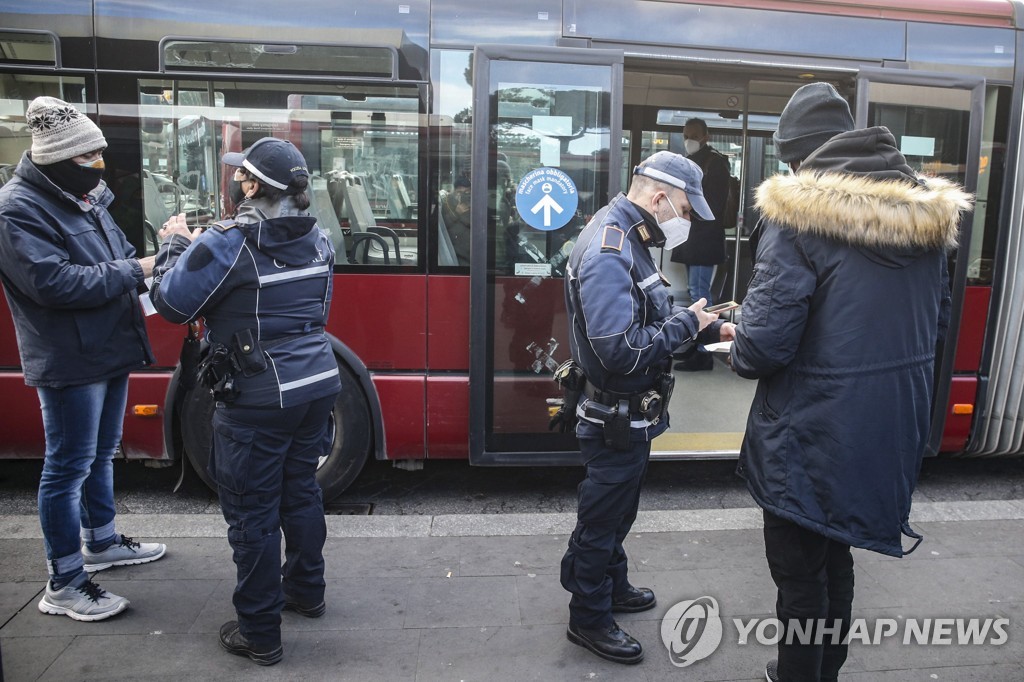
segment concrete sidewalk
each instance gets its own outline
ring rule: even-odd
[[[734,619],[771,618],[776,594],[763,555],[759,516],[755,508],[642,513],[627,543],[633,584],[654,588],[660,604],[648,613],[622,615],[618,621],[644,644],[647,659],[635,667],[607,663],[565,640],[568,596],[558,582],[559,562],[574,520],[569,514],[328,517],[327,568],[327,615],[315,620],[284,613],[284,661],[267,669],[221,651],[217,641],[218,626],[234,617],[230,599],[235,576],[222,519],[210,514],[170,516],[121,515],[120,530],[143,539],[165,538],[169,555],[154,564],[111,569],[98,575],[100,585],[131,600],[130,610],[105,622],[87,623],[42,614],[35,608],[44,585],[42,544],[34,517],[0,517],[0,639],[5,682],[25,680],[106,680],[117,679],[262,680],[759,680],[774,648],[754,641],[740,646]],[[854,615],[868,620],[895,619],[900,633],[876,645],[853,644],[842,680],[1024,681],[1024,500],[995,502],[932,503],[915,505],[915,525],[927,538],[916,553],[901,561],[857,550],[857,593]],[[675,603],[704,596],[717,599],[724,633],[717,651],[685,668],[674,667],[661,637],[661,619]],[[1009,618],[1005,644],[902,644],[908,618]]]

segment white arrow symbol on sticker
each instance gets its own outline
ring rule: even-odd
[[[550,227],[551,223],[551,210],[553,209],[560,215],[563,211],[562,207],[552,198],[550,194],[545,194],[530,211],[536,215],[542,208],[544,211],[544,227]]]

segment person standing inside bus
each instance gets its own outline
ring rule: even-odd
[[[717,315],[703,312],[704,299],[684,309],[669,302],[667,283],[649,252],[651,247],[670,249],[687,240],[691,211],[709,220],[714,217],[701,191],[701,171],[696,164],[675,153],[658,152],[635,168],[628,195],[619,195],[597,212],[581,233],[570,254],[565,281],[571,352],[575,367],[559,373],[566,395],[567,423],[577,417],[576,429],[585,476],[578,489],[578,520],[561,563],[561,585],[570,593],[568,639],[605,659],[622,663],[636,663],[643,659],[642,645],[617,625],[612,613],[645,611],[654,607],[657,599],[650,589],[633,587],[627,579],[627,559],[623,543],[635,519],[652,440],[668,428],[667,406],[674,382],[671,372],[672,352],[678,348],[719,340]]]
[[[709,132],[705,121],[699,118],[690,118],[685,124],[683,133],[686,157],[701,167],[703,174],[702,188],[706,201],[717,218],[708,220],[694,217],[688,240],[671,251],[671,261],[686,264],[688,280],[688,287],[691,303],[704,297],[707,307],[714,303],[711,287],[716,267],[726,260],[725,233],[719,220],[725,213],[729,189],[730,175],[729,161],[724,155],[709,145]],[[711,354],[698,348],[673,367],[679,371],[698,371],[713,370],[714,364]]]
[[[235,220],[218,223],[205,232],[188,230],[183,213],[171,218],[159,234],[166,239],[158,254],[151,294],[156,309],[170,321],[183,324],[204,317],[210,347],[200,379],[212,389],[216,407],[213,418],[214,443],[210,472],[216,483],[238,577],[233,599],[238,618],[222,625],[218,640],[227,651],[269,666],[282,660],[281,613],[283,608],[314,619],[326,613],[323,549],[326,533],[321,490],[315,478],[318,462],[330,449],[333,436],[329,420],[341,386],[337,363],[325,331],[332,293],[334,254],[331,240],[308,214],[308,170],[302,154],[289,142],[266,137],[241,153],[225,153],[222,162],[235,168],[239,205]],[[281,564],[281,532],[285,537],[285,563]]]
[[[441,190],[439,198],[440,218],[451,242],[453,250],[458,262],[451,265],[468,266],[470,262],[470,204],[471,188],[469,179],[465,175],[461,175],[454,180],[452,191]]]
[[[163,557],[167,547],[157,543],[140,543],[116,532],[112,461],[121,439],[129,372],[153,363],[137,292],[153,268],[154,257],[139,258],[107,211],[114,197],[102,179],[106,141],[100,129],[75,107],[55,97],[36,97],[27,107],[26,120],[32,135],[31,149],[24,154],[12,179],[0,191],[0,276],[14,320],[25,383],[38,391],[47,448],[37,498],[50,578],[38,606],[43,613],[68,616],[79,621],[98,621],[112,616],[129,607],[128,599],[103,590],[88,575],[113,566],[147,563]]]
[[[751,238],[754,270],[731,351],[732,366],[741,376],[759,380],[747,423],[738,470],[763,513],[766,558],[777,589],[777,615],[785,629],[776,660],[768,663],[766,678],[788,682],[836,680],[848,653],[841,641],[850,628],[854,587],[852,546],[900,558],[916,548],[922,537],[909,526],[911,500],[929,430],[935,348],[947,326],[950,301],[946,272],[946,250],[956,246],[959,219],[972,198],[946,179],[918,176],[908,165],[889,130],[881,126],[856,130],[848,105],[829,83],[812,83],[797,90],[783,111],[774,138],[777,154],[795,173],[768,178],[757,190],[757,207],[763,217]],[[820,638],[801,645],[797,628]],[[907,550],[902,547],[903,534],[917,541]]]

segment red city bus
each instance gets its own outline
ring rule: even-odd
[[[713,290],[718,298],[742,300],[752,267],[747,240],[755,219],[752,190],[771,174],[789,171],[776,159],[771,134],[792,91],[809,81],[829,81],[850,101],[859,125],[887,125],[916,169],[959,181],[978,198],[950,260],[954,325],[937,362],[934,418],[928,453],[968,456],[1019,455],[1024,449],[1019,376],[1024,365],[1024,297],[1017,262],[1024,253],[1018,161],[1021,145],[1024,4],[1002,0],[913,0],[896,9],[878,0],[827,3],[814,0],[526,0],[509,7],[454,0],[405,0],[398,4],[316,0],[294,7],[258,0],[245,14],[193,0],[159,6],[114,0],[39,0],[5,11],[0,20],[0,181],[7,181],[30,140],[23,111],[36,95],[58,95],[96,118],[108,138],[106,179],[118,198],[111,212],[141,255],[158,249],[157,226],[180,210],[198,225],[230,213],[220,156],[268,134],[293,140],[310,162],[312,210],[338,252],[330,331],[345,386],[334,414],[335,438],[317,474],[329,499],[350,484],[369,457],[405,463],[461,457],[481,466],[575,463],[573,437],[548,432],[549,400],[557,396],[550,370],[568,355],[562,278],[566,253],[592,213],[627,184],[630,167],[657,149],[682,150],[682,124],[694,116],[708,123],[712,145],[727,156],[743,193],[734,226],[726,231],[729,260],[717,269]],[[188,461],[204,478],[210,443],[210,396],[180,390],[175,367],[184,330],[151,316],[148,327],[158,363],[132,375],[121,454],[160,465]],[[718,364],[712,371],[680,375],[670,431],[655,441],[652,457],[669,459],[735,457],[754,386]],[[43,438],[36,392],[24,386],[7,302],[0,313],[0,458],[42,456]],[[538,229],[538,214],[516,208],[518,182],[540,168],[556,168],[568,177],[576,202],[557,229]],[[687,300],[685,267],[657,253],[676,299]]]

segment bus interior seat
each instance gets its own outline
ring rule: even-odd
[[[6,164],[1,166],[0,167],[0,186],[4,185],[14,177],[14,172],[18,164]]]
[[[168,221],[172,214],[171,210],[167,206],[164,195],[154,176],[151,172],[143,170],[143,187],[144,219],[149,222],[151,229],[162,225]],[[163,181],[162,186],[166,188],[170,185]]]
[[[365,241],[366,244],[362,262],[383,261],[385,265],[391,263],[390,252],[385,237],[393,244],[396,265],[402,265],[402,258],[397,234],[389,228],[377,225],[360,177],[343,172],[340,177],[342,190],[344,194],[344,204],[347,209],[346,215],[349,219],[353,238],[353,257],[359,245]],[[374,235],[377,239],[368,239],[362,235]]]
[[[455,266],[459,265],[458,259],[441,211],[439,206],[437,212],[438,236],[438,265],[443,266]]]
[[[317,219],[317,223],[329,236],[333,244],[336,254],[348,254],[350,249],[344,234],[329,191],[329,182],[327,178],[316,175],[309,176],[310,214]]]
[[[404,178],[401,174],[397,173],[391,175],[388,187],[388,197],[389,213],[393,218],[401,220],[408,220],[412,218],[413,209],[412,205]]]

